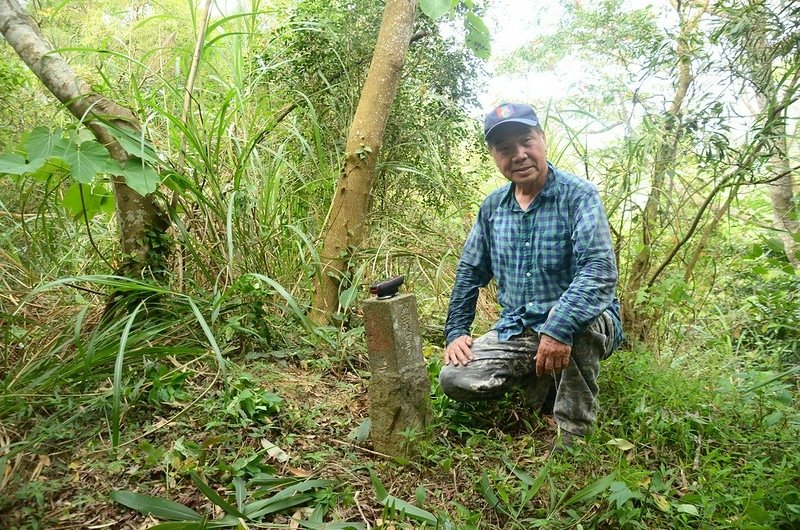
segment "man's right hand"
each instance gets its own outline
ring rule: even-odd
[[[446,347],[444,351],[444,361],[445,365],[453,364],[455,366],[462,365],[466,365],[475,358],[470,348],[471,348],[473,342],[472,339],[469,335],[462,335],[451,342]]]

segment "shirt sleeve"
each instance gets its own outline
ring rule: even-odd
[[[572,344],[574,333],[588,325],[612,304],[618,275],[607,217],[597,191],[594,190],[583,195],[578,201],[572,234],[573,254],[576,260],[577,268],[576,273],[569,287],[561,296],[540,332],[567,344]]]
[[[468,236],[460,259],[457,267],[455,283],[451,294],[444,332],[446,345],[461,335],[469,335],[475,317],[476,305],[480,288],[486,286],[493,276],[491,265],[488,214],[482,205],[477,219]]]

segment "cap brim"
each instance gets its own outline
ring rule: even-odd
[[[507,124],[512,123],[518,123],[527,125],[531,127],[539,126],[539,122],[537,120],[533,120],[520,118],[512,118],[501,121],[492,126],[489,130],[485,132],[484,138],[488,139],[490,135],[500,127]]]

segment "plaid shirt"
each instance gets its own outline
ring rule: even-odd
[[[550,164],[550,171],[544,187],[525,212],[521,209],[515,198],[513,185],[509,183],[490,194],[481,205],[478,217],[467,239],[458,267],[445,327],[446,343],[462,335],[469,335],[474,318],[479,287],[485,287],[494,276],[498,286],[498,301],[503,308],[500,320],[494,325],[500,340],[507,340],[529,328],[571,345],[574,333],[584,328],[604,311],[609,310],[615,325],[615,347],[622,341],[622,331],[618,301],[614,294],[617,278],[617,271],[607,219],[598,191],[589,181],[556,169]]]

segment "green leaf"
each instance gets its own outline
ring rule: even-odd
[[[316,480],[307,480],[286,488],[278,493],[269,498],[250,503],[244,507],[242,511],[251,519],[256,519],[264,515],[286,509],[306,502],[314,498],[314,494],[308,493],[304,493],[310,490],[322,488],[336,484],[336,481],[314,479]]]
[[[235,491],[235,496],[237,504],[238,509],[241,510],[243,509],[245,499],[247,494],[245,482],[241,477],[234,477],[232,481]]]
[[[26,160],[22,155],[12,153],[0,156],[0,174],[21,175],[34,172],[38,169],[45,163],[44,159],[39,158],[31,160]]]
[[[111,493],[111,497],[117,502],[125,506],[144,514],[151,514],[156,517],[176,521],[202,521],[204,516],[184,505],[167,499],[150,496],[128,491],[117,490]]]
[[[626,483],[619,481],[615,481],[611,483],[610,488],[611,493],[608,498],[609,503],[616,503],[618,509],[631,499],[642,499],[641,493],[630,490]]]
[[[205,520],[199,522],[189,521],[191,522],[183,521],[161,523],[150,527],[147,530],[208,530],[220,528],[226,528],[237,527],[239,524],[239,519],[231,516],[226,516],[222,519],[209,521]]]
[[[204,495],[212,502],[228,514],[240,518],[247,518],[244,514],[235,508],[226,501],[197,475],[198,474],[192,472],[190,475],[192,479]]]
[[[53,157],[62,159],[69,146],[69,142],[63,138],[63,134],[61,129],[57,128],[52,131],[45,127],[37,127],[27,134],[23,141],[23,145],[28,156],[34,158],[41,158],[45,159]]]
[[[62,199],[62,204],[71,215],[74,221],[83,220],[84,206],[86,211],[86,215],[88,219],[92,219],[95,215],[102,212],[107,213],[113,213],[115,201],[113,194],[108,191],[103,185],[95,186],[89,186],[83,185],[77,182],[73,182],[67,190]],[[81,200],[81,186],[83,186],[83,204]]]
[[[370,478],[376,493],[377,500],[381,503],[388,497],[388,492],[382,484],[379,478],[374,473],[371,469],[370,472]]]
[[[420,8],[423,13],[432,20],[437,20],[451,9],[451,0],[420,0]]]
[[[775,425],[783,419],[783,412],[779,411],[775,411],[764,418],[763,421],[765,425],[770,427]]]
[[[152,167],[143,160],[139,158],[131,158],[126,163],[122,172],[128,186],[138,193],[143,196],[153,192],[157,189],[160,179],[159,175],[154,171]]]
[[[359,426],[351,430],[348,436],[349,439],[354,440],[358,442],[363,442],[367,440],[369,436],[371,428],[371,418],[367,416],[359,425]]]
[[[402,513],[418,521],[427,523],[432,525],[436,525],[437,521],[436,517],[431,513],[423,509],[419,508],[408,502],[390,495],[382,484],[377,476],[370,469],[370,476],[376,495],[378,502],[387,507]]]
[[[349,288],[341,292],[339,298],[339,303],[342,311],[346,311],[351,305],[356,298],[358,291],[358,285],[354,285]]]
[[[677,512],[681,513],[685,513],[691,515],[698,516],[699,512],[696,506],[691,504],[674,504],[675,508]]]
[[[472,12],[468,12],[465,18],[465,26],[468,31],[474,31],[488,35],[490,34],[488,27],[482,19],[478,16]]]
[[[465,29],[467,32],[465,43],[473,52],[477,58],[488,59],[491,53],[491,38],[488,28],[482,19],[470,11],[465,18]]]
[[[589,501],[607,489],[613,481],[613,475],[608,475],[598,480],[579,491],[566,501],[563,506],[566,507],[579,502]]]
[[[607,445],[612,446],[617,448],[622,451],[627,451],[634,448],[635,446],[634,444],[624,439],[620,438],[614,438],[605,443]]]
[[[497,496],[491,487],[488,476],[487,472],[484,468],[481,478],[481,489],[487,501],[489,502],[490,508],[495,508],[499,506],[501,501]]]
[[[104,125],[117,140],[126,152],[133,157],[145,160],[153,164],[159,163],[158,157],[155,151],[150,144],[145,139],[143,134],[119,127],[105,122]]]
[[[84,184],[88,184],[92,182],[97,174],[104,172],[110,158],[108,151],[96,141],[90,141],[77,145],[70,145],[66,150],[63,158],[70,166],[70,172],[72,177],[77,181]]]
[[[427,523],[433,526],[437,526],[437,518],[429,511],[419,508],[408,502],[393,496],[389,495],[380,503],[387,507],[418,521]]]

